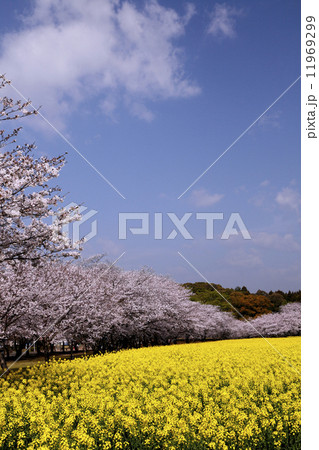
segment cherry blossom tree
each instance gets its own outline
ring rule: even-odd
[[[87,305],[93,305],[97,294],[94,288],[96,284],[93,272],[80,265],[55,261],[46,260],[36,265],[26,262],[7,265],[6,270],[0,270],[0,284],[2,288],[0,292],[0,335],[4,348],[8,348],[7,344],[13,341],[16,345],[16,356],[20,355],[23,348],[32,343],[36,343],[38,348],[42,347],[47,358],[51,347],[55,342],[69,338],[74,341],[74,328],[77,321],[85,323],[86,316],[82,313]],[[88,326],[86,332],[90,332]]]
[[[66,330],[66,335],[73,333],[74,338],[84,341],[96,351],[115,350],[123,348],[169,343],[173,341],[180,335],[185,332],[186,326],[185,319],[190,293],[178,284],[169,278],[157,275],[150,270],[130,271],[126,272],[115,267],[111,267],[107,264],[98,264],[95,268],[90,268],[92,277],[93,269],[96,282],[92,287],[93,291],[90,298],[94,300],[92,304],[86,300],[81,312],[82,316],[73,321],[75,325]]]
[[[63,225],[80,219],[77,208],[67,209],[60,206],[64,199],[58,186],[49,186],[50,181],[58,177],[61,170],[65,163],[65,157],[61,156],[50,158],[43,156],[38,157],[34,156],[35,144],[16,145],[16,140],[21,127],[6,132],[4,129],[0,129],[0,264],[9,261],[36,261],[44,257],[63,256],[78,256],[78,243],[73,243],[62,231]],[[0,121],[5,124],[6,121],[19,119],[36,113],[36,111],[30,108],[30,102],[14,101],[6,96],[0,98]],[[0,89],[11,83],[2,75],[0,79]],[[3,151],[6,146],[12,150]]]
[[[253,326],[263,335],[269,337],[293,336],[300,335],[301,331],[301,305],[298,301],[293,303],[289,303],[280,307],[279,313],[273,313],[264,315],[256,318],[250,321]]]
[[[300,302],[292,302],[294,303],[289,303],[280,307],[278,312],[265,314],[253,319],[247,321],[243,320],[236,320],[231,329],[231,338],[243,338],[258,337],[262,336],[267,337],[275,337],[296,336],[301,334],[301,306]]]
[[[191,305],[188,309],[188,319],[190,323],[187,334],[186,333],[187,338],[197,341],[200,340],[209,340],[226,339],[231,336],[232,330],[238,321],[231,313],[222,311],[219,306],[209,305],[204,305],[193,301]]]

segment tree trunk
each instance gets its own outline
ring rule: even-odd
[[[38,340],[36,343],[36,348],[37,356],[41,356],[41,344]]]
[[[30,350],[31,344],[30,342],[26,342],[25,345],[26,349],[25,356],[28,357],[30,356]]]
[[[15,357],[17,358],[21,356],[22,352],[21,343],[16,341],[14,341],[14,345],[16,354]]]
[[[0,354],[0,365],[3,372],[1,373],[7,372],[8,368],[5,357],[4,352],[5,351],[1,351]]]
[[[4,345],[5,359],[9,359],[10,353],[10,349],[8,345],[7,347],[4,343]]]
[[[45,361],[48,362],[50,358],[49,359],[50,353],[50,344],[48,342],[44,341],[44,349]]]

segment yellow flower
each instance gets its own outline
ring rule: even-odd
[[[267,448],[287,448],[290,444],[297,448],[300,440],[300,378],[297,370],[300,363],[300,337],[271,338],[272,345],[289,360],[293,361],[293,369],[286,361],[279,358],[278,353],[262,339],[211,342],[131,350],[83,359],[55,361],[49,364],[36,366],[23,373],[23,378],[0,380],[0,449],[63,449],[112,449],[146,448],[179,450],[191,448],[202,448],[224,450]]]

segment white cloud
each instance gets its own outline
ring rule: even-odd
[[[277,195],[275,199],[277,203],[281,206],[285,207],[292,210],[299,211],[300,201],[300,193],[295,190],[289,187],[286,187],[281,190]]]
[[[252,251],[253,252],[248,252],[242,249],[231,252],[228,256],[227,259],[228,264],[235,266],[247,268],[254,268],[254,267],[263,265],[263,262],[261,258],[256,252]]]
[[[154,114],[142,103],[135,102],[130,105],[130,110],[133,116],[134,116],[145,121],[150,122],[154,119]]]
[[[211,21],[208,29],[208,33],[218,37],[223,37],[232,38],[236,36],[235,26],[237,17],[242,15],[242,11],[226,4],[217,3],[214,8],[211,18]]]
[[[205,189],[199,189],[193,191],[191,196],[190,199],[193,204],[198,207],[204,207],[211,206],[220,201],[224,196],[225,195],[219,194],[211,194]]]
[[[261,187],[265,187],[269,185],[270,183],[270,181],[269,180],[265,180],[261,182],[260,185]]]
[[[32,12],[24,18],[19,31],[1,35],[0,67],[23,94],[31,98],[34,104],[43,106],[42,112],[63,124],[63,118],[75,108],[91,99],[96,99],[97,104],[105,114],[113,114],[119,104],[123,102],[133,114],[145,120],[151,120],[153,116],[144,103],[150,101],[172,98],[187,98],[198,94],[200,90],[196,84],[190,81],[184,71],[183,54],[176,41],[185,33],[185,27],[195,12],[193,5],[187,5],[184,17],[172,9],[161,6],[154,0],[146,2],[144,8],[140,9],[134,4],[127,1],[109,0],[35,0]]]
[[[270,248],[280,250],[291,250],[300,251],[300,245],[294,238],[292,234],[286,234],[282,236],[276,233],[261,232],[257,232],[252,234],[252,243],[259,246],[266,248]]]
[[[282,113],[281,111],[277,110],[273,111],[271,111],[261,117],[257,123],[259,127],[265,128],[267,127],[276,128],[280,128],[280,121]]]
[[[257,192],[254,196],[249,199],[249,202],[253,204],[254,206],[258,207],[262,207],[268,204],[268,194],[265,192]]]

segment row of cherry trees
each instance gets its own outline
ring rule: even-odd
[[[278,336],[295,335],[300,333],[300,304],[290,304],[283,306],[279,313],[268,314],[249,321],[236,319],[231,313],[221,311],[219,307],[211,305],[203,305],[189,300],[190,292],[169,278],[158,275],[149,270],[131,271],[124,271],[107,263],[89,261],[81,264],[64,263],[52,261],[46,261],[36,266],[26,262],[10,265],[0,272],[0,336],[7,351],[9,343],[19,343],[18,348],[37,341],[47,354],[51,346],[60,341],[67,341],[76,345],[81,344],[94,351],[109,351],[124,348],[174,343],[177,339],[194,340],[237,338],[264,336]]]
[[[222,312],[216,307],[208,307],[189,301],[190,292],[169,278],[157,275],[149,270],[131,271],[126,272],[109,264],[89,262],[84,264],[76,264],[46,261],[35,266],[26,262],[10,265],[0,273],[0,336],[7,351],[9,342],[19,343],[19,347],[24,347],[26,343],[38,342],[47,353],[51,344],[64,340],[74,344],[81,344],[96,351],[117,350],[122,348],[171,343],[182,337],[187,339],[220,338],[229,336],[229,323],[232,319],[230,315]]]

